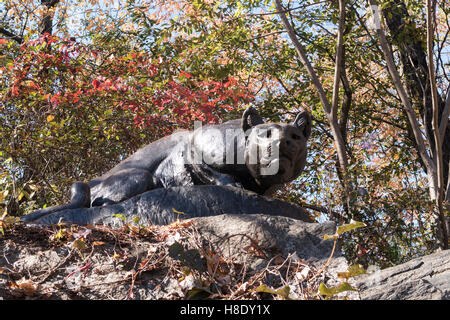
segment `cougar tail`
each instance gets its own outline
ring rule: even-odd
[[[21,221],[28,222],[32,222],[44,216],[55,212],[64,210],[69,209],[82,208],[86,208],[90,207],[90,188],[88,184],[81,182],[75,182],[71,187],[71,201],[69,204],[50,207],[39,210],[25,216],[21,216]]]

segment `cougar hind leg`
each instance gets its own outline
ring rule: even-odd
[[[90,188],[88,184],[81,182],[75,182],[71,188],[71,201],[69,204],[50,207],[39,210],[25,216],[21,217],[21,221],[28,222],[32,222],[44,216],[55,212],[64,210],[69,209],[81,208],[90,207]]]
[[[134,196],[145,192],[154,188],[153,177],[149,170],[140,169],[136,169],[125,169],[117,172],[107,177],[100,183],[91,189],[92,196],[91,194],[92,207],[109,205],[124,201]]]

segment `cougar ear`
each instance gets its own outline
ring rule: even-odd
[[[248,107],[244,112],[242,117],[241,126],[244,132],[256,125],[263,124],[264,122],[262,118],[258,113],[255,108],[251,107]]]
[[[292,124],[302,130],[306,139],[308,139],[311,134],[312,124],[311,116],[308,111],[305,110],[297,114],[296,118],[295,119]]]

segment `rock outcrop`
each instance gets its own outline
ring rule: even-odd
[[[166,225],[178,219],[183,219],[197,217],[213,216],[223,214],[261,214],[283,216],[310,222],[312,221],[304,210],[299,206],[279,200],[268,198],[240,188],[232,187],[205,185],[197,186],[163,188],[155,189],[133,197],[117,204],[97,207],[70,209],[56,212],[42,217],[33,222],[41,224],[55,224],[61,221],[71,223],[84,225],[89,224],[101,224],[112,225],[121,220],[113,216],[119,214],[126,218],[139,217],[141,222],[159,225]],[[175,212],[184,212],[179,215]]]
[[[194,298],[231,299],[322,299],[317,290],[322,282],[329,286],[339,285],[344,280],[337,278],[337,272],[347,271],[348,265],[337,249],[332,259],[328,260],[332,252],[333,240],[323,240],[324,234],[334,234],[335,223],[312,223],[275,214],[279,212],[299,214],[293,206],[277,201],[270,201],[256,195],[250,195],[255,203],[249,206],[255,214],[222,214],[214,210],[215,216],[201,217],[178,221],[170,225],[125,225],[118,229],[102,226],[31,226],[18,223],[8,227],[0,238],[0,298],[7,299],[180,299]],[[414,259],[400,265],[349,279],[349,283],[359,291],[347,291],[332,298],[346,297],[357,300],[444,300],[450,298],[450,250]],[[271,204],[272,215],[258,214],[258,203]],[[209,207],[208,200],[204,199],[203,211],[192,211],[187,201],[181,209],[188,212],[206,212],[214,209]],[[134,205],[133,212],[145,212],[139,199]],[[226,209],[236,205],[224,202],[219,205]],[[158,208],[174,214],[170,207]],[[102,207],[95,209],[101,212],[111,208]],[[166,201],[171,197],[170,193],[165,196]],[[102,217],[112,217],[110,212]],[[105,223],[113,220],[97,220]]]
[[[411,260],[403,264],[377,271],[371,274],[360,276],[356,278],[352,281],[354,286],[359,289],[358,298],[364,300],[450,300],[450,250],[443,251]]]
[[[256,214],[224,215],[197,218],[177,222],[167,226],[135,226],[129,225],[116,229],[105,226],[33,226],[17,223],[9,227],[0,239],[0,297],[7,299],[25,298],[30,299],[180,299],[206,297],[217,299],[271,299],[275,298],[314,299],[320,298],[317,288],[324,279],[322,268],[331,253],[333,245],[332,240],[323,240],[323,235],[335,233],[335,225],[331,222],[319,224],[283,217]]]

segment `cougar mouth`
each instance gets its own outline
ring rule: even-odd
[[[289,163],[291,166],[293,162],[291,157],[284,154],[282,154],[277,158],[267,157],[267,156],[260,159],[260,164],[264,166],[269,166],[275,161],[279,163],[283,158],[289,161]],[[284,168],[283,169],[285,172]]]
[[[281,157],[288,159],[292,164],[292,160],[291,157],[286,154],[284,154],[280,155],[280,158],[283,158]]]

